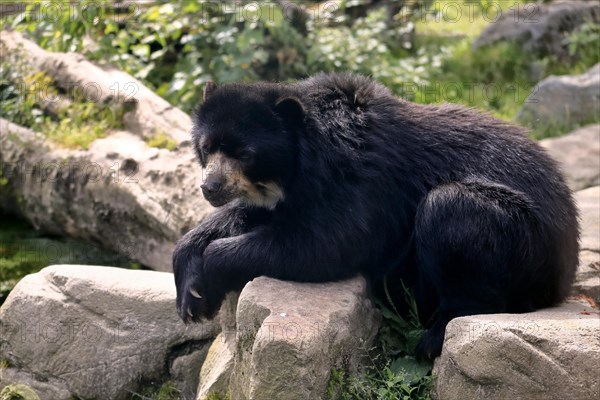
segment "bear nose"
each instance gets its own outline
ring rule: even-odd
[[[204,194],[213,194],[219,191],[220,191],[221,187],[222,187],[222,183],[218,181],[210,181],[212,182],[207,182],[201,185],[201,188]]]

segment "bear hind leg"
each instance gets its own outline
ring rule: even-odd
[[[416,218],[415,233],[419,280],[439,298],[439,307],[426,325],[427,331],[417,348],[417,358],[433,359],[441,353],[446,326],[451,319],[461,316],[480,314],[508,312],[518,291],[518,277],[530,268],[534,251],[531,246],[532,226],[534,219],[530,203],[525,195],[505,186],[482,180],[473,180],[442,185],[432,190],[419,206]],[[516,296],[527,296],[523,293]],[[421,297],[428,294],[420,293]]]

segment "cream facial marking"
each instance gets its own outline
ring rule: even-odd
[[[235,199],[238,199],[250,205],[272,209],[285,197],[282,189],[276,182],[253,182],[248,179],[244,173],[241,162],[238,160],[227,156],[221,152],[216,152],[209,155],[207,159],[207,166],[203,170],[202,178],[204,185],[211,187],[214,193],[208,194],[205,191],[205,197],[215,205],[219,206]]]

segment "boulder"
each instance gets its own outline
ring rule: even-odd
[[[175,288],[172,274],[149,271],[138,271],[106,267],[65,265],[55,265],[25,277],[16,286],[0,309],[1,352],[3,360],[0,375],[0,388],[14,384],[24,384],[35,390],[41,399],[66,400],[72,396],[107,400],[128,398],[142,388],[171,381],[179,385],[178,389],[189,398],[194,394],[198,383],[198,368],[212,341],[219,332],[218,324],[211,321],[198,325],[184,325],[175,312]]]
[[[598,304],[600,304],[600,187],[596,186],[588,189],[577,192],[575,196],[580,212],[581,230],[581,242],[580,263],[574,287],[574,293],[584,295],[590,297]]]
[[[436,377],[436,383],[432,395],[439,400],[488,399],[530,399],[559,400],[568,399],[579,400],[596,399],[600,397],[600,381],[597,374],[600,369],[599,312],[586,303],[571,301],[559,307],[523,314],[504,314],[471,316],[454,319],[448,324],[442,355],[436,360],[433,372]]]
[[[565,39],[567,34],[574,31],[583,24],[587,22],[600,22],[600,3],[594,1],[573,0],[569,1],[556,1],[549,4],[534,3],[526,4],[516,3],[507,10],[499,15],[497,19],[487,26],[473,44],[474,49],[490,45],[502,41],[512,41],[518,43],[527,51],[532,51],[541,55],[550,54],[561,56],[567,54]],[[492,13],[498,7],[492,4],[489,12]]]
[[[345,368],[351,371],[356,369],[371,346],[380,324],[379,314],[367,294],[365,278],[359,277],[346,281],[320,284],[288,282],[262,277],[247,284],[240,296],[237,308],[237,318],[235,359],[229,387],[232,399],[269,400],[279,398],[292,399],[314,399],[324,397],[332,368]]]
[[[562,137],[541,140],[540,143],[549,153],[554,159],[558,161],[565,175],[570,188],[575,191],[584,189],[590,187],[600,185],[600,124],[592,124],[576,130]]]
[[[539,129],[555,128],[555,130],[600,120],[600,62],[582,75],[574,76],[550,76],[539,83],[526,100],[517,116],[517,120],[524,125]]]
[[[125,131],[112,132],[109,136],[94,141],[87,150],[75,150],[60,148],[50,143],[40,134],[0,119],[0,176],[7,181],[0,189],[0,208],[23,216],[37,228],[57,235],[73,237],[119,253],[160,271],[171,271],[171,258],[177,239],[214,209],[204,200],[200,191],[201,173],[190,146],[181,146],[176,152],[150,147],[138,136]]]

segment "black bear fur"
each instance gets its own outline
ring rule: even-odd
[[[227,292],[240,289],[258,275],[301,282],[319,282],[341,280],[360,273],[369,278],[379,296],[384,276],[393,301],[399,305],[404,297],[403,281],[415,296],[421,320],[428,329],[418,348],[419,357],[434,358],[441,353],[445,327],[453,317],[486,313],[520,313],[555,305],[568,295],[578,263],[578,227],[576,206],[556,164],[522,129],[482,113],[454,105],[417,105],[394,97],[388,89],[366,77],[348,74],[321,74],[296,83],[229,84],[214,88],[194,116],[193,142],[200,162],[205,168],[207,155],[219,150],[231,158],[242,158],[242,172],[250,182],[275,182],[282,190],[282,198],[272,207],[262,207],[242,198],[231,199],[179,241],[173,257],[179,315],[187,322],[214,316]]]

